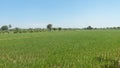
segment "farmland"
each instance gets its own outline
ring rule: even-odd
[[[118,62],[120,59],[120,30],[81,30],[79,31],[58,31],[48,32],[30,33],[19,33],[15,34],[9,33],[11,34],[0,34],[0,68],[117,68],[118,64]]]

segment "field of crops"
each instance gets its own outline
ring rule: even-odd
[[[82,30],[80,31],[64,31],[46,32],[34,33],[30,33],[6,34],[0,34],[0,68],[117,68],[118,66],[118,62],[120,59],[120,30]]]

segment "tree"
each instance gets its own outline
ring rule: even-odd
[[[88,27],[86,28],[90,30],[94,28],[92,26],[88,26]]]
[[[21,29],[17,27],[16,26],[15,30],[18,31]]]
[[[60,31],[63,29],[60,27],[57,29]]]
[[[51,32],[52,28],[52,24],[48,24],[47,26],[47,30],[48,28]]]
[[[10,24],[7,26],[10,28],[12,28],[12,25]]]
[[[15,29],[14,27],[14,32],[12,33],[20,33],[20,30],[17,26]]]
[[[57,28],[53,28],[54,31],[58,29]]]
[[[120,29],[120,27],[117,27],[117,29]]]
[[[6,25],[5,25],[1,27],[1,30],[8,30],[8,26]]]

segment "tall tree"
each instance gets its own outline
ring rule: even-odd
[[[52,24],[48,24],[47,26],[47,30],[48,28],[51,32],[52,28]]]
[[[12,28],[12,25],[10,24],[7,26],[10,28]]]

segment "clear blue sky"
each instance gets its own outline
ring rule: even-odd
[[[88,26],[90,25],[94,27],[107,27],[116,26],[120,26],[120,0],[0,0],[0,26],[2,25],[6,25],[10,24],[14,27],[20,27],[24,28],[35,27],[46,27],[47,24],[53,24],[54,27],[79,27],[79,28]]]

